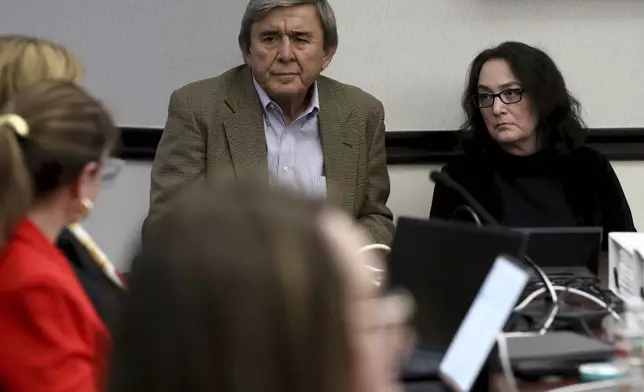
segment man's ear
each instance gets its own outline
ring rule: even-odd
[[[322,66],[322,70],[325,70],[328,66],[333,58],[336,52],[337,48],[337,46],[333,46],[324,49],[324,53]]]
[[[248,64],[251,56],[250,51],[250,45],[249,45],[246,47],[240,46],[240,49],[242,53],[245,63]]]

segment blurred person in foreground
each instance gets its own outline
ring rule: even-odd
[[[551,58],[543,51],[520,42],[506,42],[480,53],[472,62],[462,104],[467,119],[462,128],[465,136],[465,156],[444,166],[443,171],[463,186],[503,225],[519,227],[578,226],[602,226],[604,231],[604,247],[606,246],[608,233],[616,231],[635,231],[631,211],[619,181],[608,159],[600,153],[585,145],[586,131],[580,116],[580,104],[567,89],[563,76]],[[465,201],[457,194],[437,183],[433,196],[430,217],[453,218]]]
[[[390,191],[385,145],[385,110],[379,100],[358,88],[320,75],[331,63],[338,46],[338,29],[333,9],[327,0],[250,0],[241,21],[238,43],[245,64],[233,68],[216,77],[195,82],[176,90],[170,97],[167,121],[156,154],[151,176],[150,210],[144,226],[144,241],[147,229],[166,212],[173,199],[185,189],[205,182],[216,183],[223,181],[228,173],[240,178],[263,176],[267,181],[291,187],[308,196],[326,200],[344,211],[362,226],[370,242],[390,245],[394,228],[392,214],[386,204]]]
[[[19,35],[0,36],[0,108],[4,108],[14,96],[26,87],[38,82],[46,80],[67,81],[82,85],[84,74],[82,65],[76,56],[64,47],[43,39]],[[124,294],[124,283],[117,270],[90,236],[78,222],[74,222],[61,230],[56,243],[70,262],[96,310],[110,331],[115,323]],[[123,165],[122,161],[112,158],[103,163],[103,183],[110,183],[115,179]]]
[[[117,362],[111,390],[122,392],[149,390],[159,392],[224,392],[247,391],[279,392],[386,392],[398,390],[397,363],[405,348],[405,324],[411,310],[411,300],[403,295],[385,294],[380,289],[370,268],[382,266],[374,253],[357,251],[369,241],[347,215],[316,201],[302,199],[284,191],[245,184],[201,191],[187,198],[158,224],[133,264],[128,298],[121,331],[116,335],[115,354]]]
[[[72,82],[44,81],[26,87],[12,97],[0,119],[0,391],[41,391],[90,392],[100,390],[103,385],[111,343],[110,335],[96,312],[70,264],[55,244],[62,229],[87,215],[100,190],[103,166],[118,138],[118,132],[102,105]]]

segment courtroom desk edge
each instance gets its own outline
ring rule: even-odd
[[[386,138],[387,160],[388,164],[444,164],[462,155],[456,130],[422,130],[418,131],[386,131]],[[589,128],[587,144],[591,147],[601,152],[613,161],[644,161],[644,127],[634,127],[632,128]],[[153,160],[162,131],[161,128],[122,126],[121,143],[117,152],[118,156],[124,159],[149,161]]]

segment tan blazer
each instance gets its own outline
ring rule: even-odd
[[[233,173],[236,178],[263,173],[268,179],[267,154],[262,107],[253,85],[250,69],[244,65],[232,69],[217,77],[192,83],[171,94],[167,123],[157,150],[152,170],[150,210],[144,226],[145,230],[165,212],[173,199],[189,185],[214,182]],[[318,118],[325,163],[328,200],[356,218],[374,242],[390,244],[393,230],[392,213],[386,206],[390,190],[389,178],[386,164],[384,110],[382,103],[362,90],[321,76],[318,81],[320,108]]]

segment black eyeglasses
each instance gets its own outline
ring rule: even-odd
[[[495,98],[499,98],[503,103],[508,104],[513,104],[517,103],[521,101],[524,90],[520,88],[515,88],[511,89],[507,89],[496,94],[490,93],[483,93],[475,94],[472,98],[474,103],[476,107],[480,108],[484,108],[491,107],[494,103]]]

